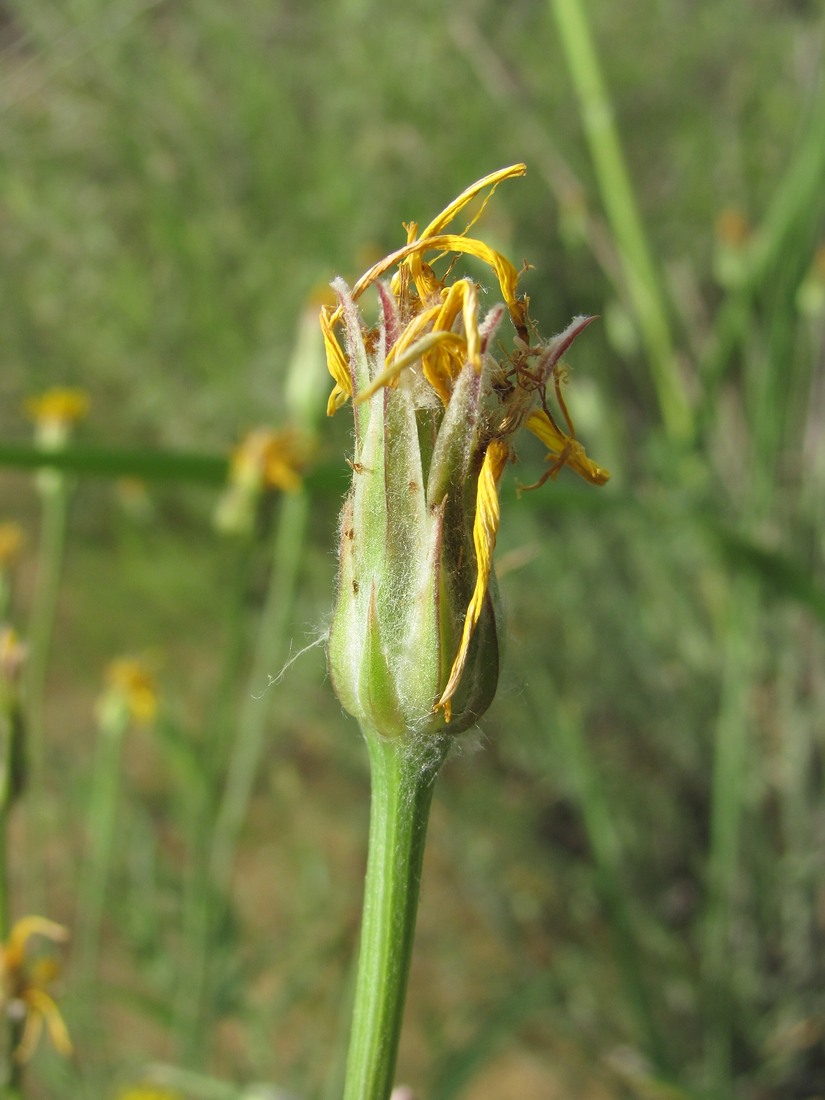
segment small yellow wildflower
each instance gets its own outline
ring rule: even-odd
[[[249,431],[233,453],[230,462],[228,486],[218,502],[215,517],[217,528],[228,533],[245,533],[253,528],[258,501],[265,491],[278,490],[296,493],[302,486],[301,473],[309,457],[310,447],[308,441],[297,432],[289,428],[278,431],[262,427]]]
[[[356,445],[353,484],[342,515],[338,602],[330,633],[330,670],[339,698],[349,711],[384,734],[417,731],[437,732],[453,717],[456,731],[473,724],[493,698],[498,673],[492,557],[500,521],[498,487],[504,467],[514,456],[513,436],[524,427],[546,446],[550,465],[535,489],[566,466],[594,485],[603,485],[610,475],[588,457],[576,434],[562,391],[567,376],[561,357],[593,318],[581,316],[551,340],[537,340],[526,297],[516,292],[520,273],[506,257],[468,234],[499,182],[525,174],[521,164],[490,174],[467,189],[419,234],[416,223],[407,224],[407,243],[371,267],[350,290],[340,278],[333,283],[339,305],[322,307],[320,319],[333,386],[328,405],[330,416],[350,398],[354,404]],[[481,315],[479,289],[469,277],[449,281],[454,260],[463,255],[481,259],[493,272],[504,301]],[[371,285],[379,291],[380,323],[367,326],[355,303]],[[461,234],[447,228],[467,204],[486,191],[482,207]],[[498,350],[493,337],[508,316],[515,332],[510,354]],[[452,255],[445,277],[437,275],[432,264]],[[395,268],[388,284],[379,280]]]
[[[183,1100],[183,1095],[175,1090],[153,1085],[140,1085],[123,1088],[117,1093],[117,1100]]]
[[[285,491],[297,491],[301,486],[300,472],[307,460],[307,446],[294,431],[287,429],[278,432],[267,428],[257,428],[247,434],[232,455],[230,477],[232,483],[242,485],[253,483],[264,489],[279,489]]]
[[[0,522],[0,571],[8,570],[18,557],[24,543],[24,532],[18,523],[12,521]]]
[[[156,716],[158,703],[155,679],[145,662],[131,658],[120,658],[111,662],[106,670],[105,677],[107,687],[100,704],[100,714],[116,713],[123,714],[139,725],[150,724]]]
[[[5,944],[0,945],[0,1006],[7,1017],[24,1021],[21,1039],[13,1057],[19,1062],[27,1062],[37,1046],[44,1024],[55,1049],[64,1056],[71,1056],[73,1047],[60,1011],[47,989],[59,972],[56,960],[49,958],[27,959],[27,948],[32,936],[41,936],[58,943],[65,942],[69,935],[63,926],[39,916],[26,916],[15,923]]]
[[[28,398],[25,406],[28,417],[35,423],[36,439],[40,446],[50,449],[58,449],[65,444],[72,425],[87,416],[90,402],[87,394],[80,389],[55,387],[46,391],[42,394]]]

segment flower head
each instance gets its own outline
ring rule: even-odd
[[[154,720],[157,710],[157,690],[154,676],[145,661],[132,658],[119,658],[109,663],[105,673],[106,687],[98,706],[103,721],[111,715],[117,724],[122,724],[124,719],[144,726]]]
[[[76,388],[53,387],[40,395],[29,397],[25,406],[28,417],[35,423],[37,443],[45,448],[56,449],[64,446],[72,425],[86,416],[89,408],[89,398],[85,392]]]
[[[27,916],[17,921],[13,926],[6,942],[0,946],[0,1004],[5,1014],[15,1020],[22,1020],[22,1034],[14,1056],[18,1062],[25,1062],[33,1055],[44,1025],[56,1049],[65,1056],[71,1055],[73,1048],[64,1021],[54,1000],[47,990],[58,973],[57,961],[49,957],[29,958],[28,946],[33,936],[41,936],[58,943],[65,941],[68,934],[63,926],[39,916]]]
[[[276,490],[295,492],[301,488],[301,472],[309,459],[310,444],[298,432],[288,429],[278,431],[262,427],[248,432],[231,456],[228,484],[218,503],[215,515],[215,522],[219,529],[228,533],[246,533],[253,527],[258,502],[265,491]]]
[[[491,174],[468,188],[420,233],[415,222],[406,226],[408,243],[371,267],[350,290],[340,278],[333,283],[339,304],[321,309],[321,325],[334,386],[327,406],[330,415],[352,398],[355,416],[353,483],[343,511],[338,601],[330,633],[330,672],[344,707],[381,732],[438,731],[451,721],[456,732],[471,725],[493,700],[498,672],[492,554],[500,522],[498,487],[505,465],[514,455],[514,436],[523,427],[541,440],[548,452],[549,468],[534,488],[567,466],[593,484],[603,485],[610,475],[590,460],[577,437],[561,390],[567,377],[561,357],[592,318],[580,316],[550,341],[539,340],[528,314],[528,299],[518,294],[519,273],[508,259],[468,232],[499,182],[525,173],[523,164]],[[479,289],[471,278],[450,278],[457,257],[473,256],[492,270],[503,302],[481,313]],[[377,325],[368,327],[358,310],[357,301],[370,286],[377,287],[380,313]],[[461,234],[447,229],[470,200],[488,192],[480,211]],[[513,329],[511,351],[501,351],[493,341],[507,320]],[[436,274],[435,264],[452,256],[445,275]]]

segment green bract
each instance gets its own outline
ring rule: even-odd
[[[380,389],[355,407],[355,452],[352,485],[341,517],[338,595],[329,640],[330,669],[335,689],[344,707],[364,724],[389,737],[446,730],[449,711],[434,708],[446,687],[459,644],[477,573],[473,537],[478,478],[483,458],[479,437],[480,378],[469,365],[457,383],[447,410],[426,395],[414,376],[402,379],[397,387]],[[459,733],[471,726],[489,706],[496,691],[499,663],[493,585],[488,587],[459,686],[453,698],[449,732]],[[385,290],[381,295],[383,315],[374,351],[368,351],[360,316],[341,280],[334,284],[343,308],[355,401],[384,367],[389,328],[395,321],[392,296]]]

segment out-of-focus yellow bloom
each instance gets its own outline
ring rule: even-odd
[[[311,448],[308,440],[296,431],[288,428],[280,431],[262,427],[248,432],[231,456],[228,484],[218,503],[215,515],[215,523],[220,530],[229,533],[246,533],[253,528],[258,501],[264,492],[274,490],[296,492],[302,487],[301,473],[309,458]]]
[[[508,259],[479,239],[466,235],[500,182],[525,174],[524,165],[513,165],[479,180],[455,199],[419,234],[416,223],[407,224],[407,244],[372,266],[350,289],[340,279],[333,282],[339,305],[322,307],[320,319],[333,387],[327,408],[330,416],[351,398],[355,407],[356,447],[353,487],[343,513],[338,605],[329,637],[332,679],[346,708],[379,730],[438,729],[438,721],[425,722],[421,704],[434,684],[440,685],[429,706],[450,722],[453,697],[462,684],[462,725],[470,724],[491,701],[497,675],[494,615],[489,590],[492,580],[492,555],[499,526],[498,484],[506,463],[515,456],[512,438],[523,427],[540,439],[548,451],[549,468],[534,489],[567,466],[595,486],[605,484],[610,474],[590,459],[577,437],[561,390],[568,377],[561,358],[593,317],[576,317],[564,331],[548,340],[540,340],[528,315],[529,300],[517,292],[520,273]],[[481,314],[479,289],[471,278],[449,279],[460,255],[480,259],[494,273],[503,302]],[[377,286],[380,303],[380,323],[368,327],[355,303],[370,286]],[[447,232],[449,225],[470,202],[486,192],[482,206],[462,233]],[[515,332],[510,353],[497,348],[494,335],[508,316]],[[484,615],[486,641],[475,646],[488,654],[470,659],[472,642]],[[455,636],[450,602],[465,599],[460,629]],[[438,276],[432,265],[448,256],[446,275]],[[444,649],[455,643],[450,665],[443,666]],[[467,561],[475,557],[472,585]],[[421,623],[431,616],[426,639]],[[395,269],[388,284],[379,280]]]
[[[4,684],[16,684],[19,679],[21,669],[25,660],[27,652],[27,647],[19,638],[15,630],[9,626],[3,624],[0,628],[0,681]]]
[[[130,1086],[120,1090],[117,1095],[117,1100],[183,1100],[183,1095],[175,1090],[153,1085],[139,1085],[137,1086]]]
[[[277,431],[267,428],[258,428],[248,432],[231,457],[230,479],[233,484],[244,485],[253,484],[262,489],[276,489],[295,492],[301,487],[300,473],[307,460],[308,445],[291,429]]]
[[[0,522],[0,571],[7,570],[15,561],[19,555],[24,543],[24,534],[20,525],[12,521]]]
[[[144,661],[131,658],[119,658],[110,663],[105,672],[106,690],[99,706],[100,713],[104,715],[112,712],[126,714],[130,720],[142,725],[151,723],[156,716],[158,703],[156,684],[154,676]]]
[[[27,415],[35,423],[36,439],[39,445],[51,449],[57,449],[65,444],[72,425],[84,418],[88,413],[90,403],[88,395],[81,389],[56,387],[48,390],[42,394],[28,398],[25,404]]]
[[[720,211],[715,220],[715,231],[717,239],[726,246],[733,248],[741,248],[749,239],[751,232],[750,225],[743,211],[738,207],[727,207]]]
[[[47,989],[60,970],[54,958],[36,958],[32,960],[28,958],[28,946],[32,936],[41,936],[57,943],[65,942],[69,935],[63,926],[39,916],[26,916],[15,923],[5,944],[0,945],[0,1004],[5,1015],[14,1019],[24,1019],[22,1035],[14,1056],[18,1062],[25,1062],[33,1055],[44,1026],[56,1050],[64,1056],[71,1055],[73,1048],[67,1029],[57,1005]]]

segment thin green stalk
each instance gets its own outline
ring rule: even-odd
[[[747,777],[755,767],[750,733],[753,685],[760,657],[758,643],[762,604],[760,588],[751,575],[738,575],[731,586],[729,612],[722,626],[722,678],[720,707],[715,730],[710,822],[710,842],[707,867],[707,900],[703,923],[702,974],[706,1019],[705,1068],[708,1085],[723,1097],[733,1089],[733,1035],[736,1018],[735,999],[736,975],[731,966],[731,948],[739,899],[740,861]],[[772,513],[775,490],[775,465],[782,443],[781,431],[787,388],[769,364],[790,361],[794,349],[785,318],[780,310],[764,321],[752,310],[748,323],[750,346],[745,346],[747,371],[742,385],[751,426],[749,480],[742,504],[742,516],[751,530]],[[780,273],[776,272],[774,297],[780,302],[787,292]]]
[[[368,859],[359,962],[344,1100],[386,1100],[392,1089],[411,959],[428,820],[436,775],[449,750],[448,738],[385,740],[371,730],[365,730],[371,765],[371,811]]]
[[[249,593],[256,556],[256,540],[253,533],[237,537],[230,566],[232,573],[230,588],[227,597],[224,619],[227,625],[222,667],[210,707],[210,715],[204,747],[205,755],[203,766],[206,783],[211,796],[217,797],[232,749],[232,735],[238,686],[248,662],[249,606]]]
[[[228,765],[228,773],[211,832],[204,823],[204,834],[209,837],[209,850],[203,854],[205,874],[199,878],[188,903],[187,928],[193,951],[180,1013],[187,1020],[182,1033],[185,1041],[184,1059],[193,1065],[201,1061],[207,1028],[210,997],[210,953],[215,934],[224,916],[239,835],[245,821],[271,715],[265,694],[267,679],[284,659],[298,573],[301,562],[309,510],[309,494],[305,490],[284,497],[272,547],[269,587],[258,627],[256,643]]]
[[[0,784],[0,943],[5,944],[8,938],[10,926],[7,863],[7,834],[10,805],[10,772],[11,768],[12,722],[8,707],[4,705],[0,709],[0,742],[2,777]],[[4,1013],[3,1034],[0,1040],[0,1085],[3,1089],[3,1096],[12,1085],[16,1068],[11,1054],[16,1045],[15,1024],[8,1013]],[[11,1097],[17,1095],[11,1091]]]
[[[269,585],[260,621],[250,675],[242,706],[227,779],[214,831],[211,862],[213,881],[220,887],[226,887],[230,880],[238,837],[246,815],[270,717],[270,710],[261,694],[285,653],[286,636],[290,621],[296,581],[302,558],[309,507],[309,495],[303,491],[283,497],[279,520],[274,540]]]
[[[230,879],[238,836],[244,821],[262,751],[269,714],[260,694],[284,657],[297,579],[304,548],[311,494],[305,483],[301,491],[283,496],[273,544],[269,585],[260,621],[248,685],[241,711],[226,784],[217,817],[212,841],[211,870],[214,884],[220,891],[227,887]],[[320,396],[326,379],[326,360],[315,308],[308,306],[300,316],[292,357],[285,375],[284,404],[289,423],[313,439],[322,407]]]
[[[36,444],[0,441],[0,467],[41,470],[45,468],[63,473],[108,478],[139,478],[146,481],[184,481],[215,486],[225,484],[229,462],[226,456],[187,452],[134,450],[86,445],[69,445],[58,451],[52,452]]]
[[[77,981],[79,987],[89,995],[96,981],[96,972],[115,829],[120,780],[120,766],[123,738],[129,720],[128,711],[122,709],[102,717],[97,744],[88,821],[88,845],[78,892],[78,913],[76,921]]]
[[[8,937],[10,925],[10,906],[8,892],[7,846],[7,839],[9,816],[11,808],[11,789],[12,751],[14,732],[14,717],[4,697],[0,702],[0,760],[0,943],[4,943]],[[0,690],[5,695],[2,684]]]
[[[18,793],[18,759],[22,724],[17,686],[6,669],[0,669],[0,944],[7,944],[11,927],[11,908],[8,889],[8,825],[13,804]],[[0,1085],[2,1096],[17,1100],[20,1095],[22,1067],[14,1060],[13,1053],[19,1043],[22,1023],[6,1011],[2,1024],[3,1033],[0,1039]]]
[[[552,699],[549,686],[540,687],[541,702],[530,692],[529,697],[537,731],[543,732],[538,749],[545,755],[549,749],[560,754],[563,765],[570,777],[596,865],[598,887],[612,930],[616,960],[623,982],[628,1003],[640,1035],[644,1037],[644,1049],[659,1072],[669,1072],[669,1063],[666,1048],[651,1002],[643,971],[632,913],[632,907],[622,867],[623,859],[604,789],[576,716],[564,710]],[[546,730],[548,713],[554,716],[553,741]]]
[[[712,417],[717,403],[719,387],[734,353],[753,332],[754,296],[775,277],[778,262],[782,256],[801,252],[803,256],[816,239],[823,203],[822,179],[825,174],[825,88],[811,109],[804,133],[789,157],[786,169],[748,246],[743,261],[744,283],[732,290],[716,314],[708,349],[699,365],[700,389],[704,399],[697,418],[704,423]]]
[[[44,850],[45,780],[45,706],[47,673],[63,564],[68,498],[66,479],[54,469],[44,469],[38,476],[43,500],[36,586],[34,593],[29,632],[29,657],[26,667],[26,700],[27,704],[26,749],[29,763],[28,798],[30,829],[30,849],[34,856],[29,863],[32,898],[32,909],[45,912],[45,877],[41,854]]]
[[[672,341],[667,307],[661,292],[661,279],[656,271],[647,242],[614,118],[613,109],[605,84],[582,0],[551,0],[563,47],[579,100],[583,127],[590,150],[605,211],[613,233],[624,273],[628,291],[648,354],[653,381],[666,431],[671,438],[684,441],[691,434],[692,419],[687,392],[680,375]]]
[[[304,547],[312,493],[305,484],[299,492],[283,495],[272,545],[268,588],[258,627],[246,689],[231,744],[226,781],[218,802],[216,779],[226,762],[217,735],[229,728],[221,718],[229,719],[228,707],[220,707],[214,720],[207,798],[203,816],[215,814],[202,822],[203,846],[196,848],[203,872],[197,876],[187,911],[193,962],[186,976],[186,1058],[195,1065],[202,1060],[209,1019],[211,968],[210,952],[225,915],[238,840],[246,816],[272,712],[265,694],[270,678],[286,657],[287,639]],[[283,402],[288,424],[313,439],[322,407],[321,380],[326,378],[325,353],[315,307],[307,307],[300,317],[291,360],[286,371]],[[243,655],[239,642],[249,560],[248,552],[239,562],[231,653],[227,657],[225,686],[229,693],[236,657]],[[219,696],[219,702],[227,702],[228,694]]]
[[[730,953],[739,865],[743,800],[743,781],[745,777],[750,727],[748,719],[754,664],[753,639],[758,626],[760,608],[759,589],[748,576],[735,582],[731,598],[730,627],[722,656],[723,666],[722,698],[716,727],[710,828],[711,842],[707,873],[708,898],[704,922],[703,955],[703,977],[706,1019],[706,1070],[709,1084],[721,1095],[729,1095],[732,1084],[732,1016],[733,978],[730,968]]]
[[[212,832],[221,783],[230,751],[233,728],[233,708],[246,657],[247,603],[253,545],[251,534],[245,534],[235,541],[232,580],[225,617],[228,627],[222,672],[210,707],[210,718],[203,752],[203,782],[194,788],[190,784],[187,790],[189,849],[190,853],[184,889],[183,916],[184,936],[189,948],[186,982],[182,983],[176,1013],[176,1033],[184,1037],[186,1050],[184,1057],[194,1064],[200,1061],[206,1017],[205,1006],[208,983],[210,945],[213,928],[213,888],[210,875]]]

